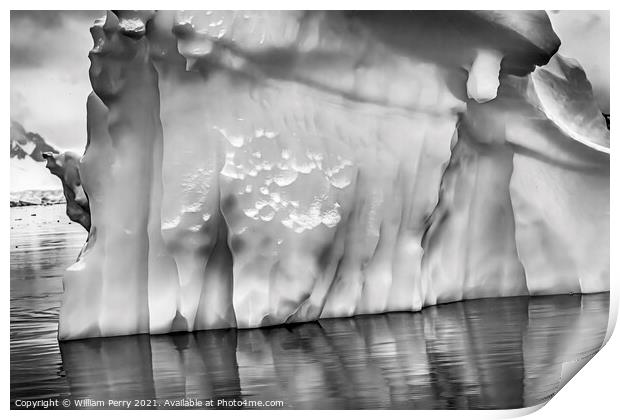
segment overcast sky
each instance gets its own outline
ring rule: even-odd
[[[104,15],[99,11],[11,11],[10,75],[11,79],[11,118],[21,122],[26,130],[37,132],[50,142],[62,150],[72,150],[82,153],[85,146],[86,126],[86,99],[91,90],[88,75],[89,64],[88,53],[92,46],[92,40],[89,30],[96,18]]]
[[[86,125],[86,97],[91,91],[88,75],[89,62],[87,53],[93,45],[89,30],[96,18],[104,15],[102,11],[11,11],[11,45],[10,49],[11,87],[11,118],[23,124],[26,130],[38,132],[47,140],[62,150],[71,150],[82,153],[85,145]],[[551,11],[550,17],[555,30],[562,41],[561,54],[575,58],[581,63],[593,84],[599,105],[604,112],[609,112],[609,12]]]

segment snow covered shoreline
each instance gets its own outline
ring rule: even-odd
[[[66,202],[62,189],[56,190],[31,190],[11,192],[10,195],[10,207],[45,205],[65,204]]]

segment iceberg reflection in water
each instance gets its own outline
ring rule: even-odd
[[[609,294],[505,298],[467,301],[427,308],[420,313],[392,313],[253,330],[219,330],[156,336],[145,335],[64,342],[60,347],[71,396],[75,398],[116,399],[173,399],[177,398],[281,400],[290,408],[515,408],[538,404],[548,399],[567,381],[564,363],[576,361],[581,367],[601,346],[607,327]]]
[[[606,332],[609,313],[609,294],[543,296],[473,300],[425,308],[419,313],[392,313],[252,330],[217,330],[157,336],[130,336],[71,341],[59,344],[56,338],[62,271],[74,260],[86,236],[80,226],[68,223],[62,206],[11,209],[11,330],[11,402],[21,399],[73,398],[114,399],[176,399],[185,398],[263,400],[281,400],[289,408],[513,408],[537,404],[546,400],[601,346]]]

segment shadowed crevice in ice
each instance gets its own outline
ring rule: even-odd
[[[429,305],[479,297],[528,295],[528,290],[522,265],[518,259],[515,243],[515,226],[509,190],[509,185],[513,170],[512,164],[513,152],[503,138],[496,138],[488,142],[476,131],[480,129],[466,115],[458,124],[457,141],[452,149],[451,158],[442,178],[439,201],[429,221],[422,244],[424,251],[422,262],[423,283],[426,297],[425,305]]]

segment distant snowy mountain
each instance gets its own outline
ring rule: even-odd
[[[11,125],[10,139],[11,141],[11,158],[17,157],[19,159],[23,159],[27,156],[29,156],[34,160],[40,162],[46,162],[42,155],[43,152],[49,152],[58,153],[58,150],[49,144],[37,133],[27,132],[21,124],[12,120]]]
[[[27,132],[21,124],[15,121],[11,121],[10,136],[10,162],[11,170],[10,181],[11,205],[19,205],[36,204],[57,202],[62,196],[62,186],[58,178],[52,175],[45,167],[46,161],[41,154],[45,152],[59,153],[57,149],[48,143],[37,133]]]

